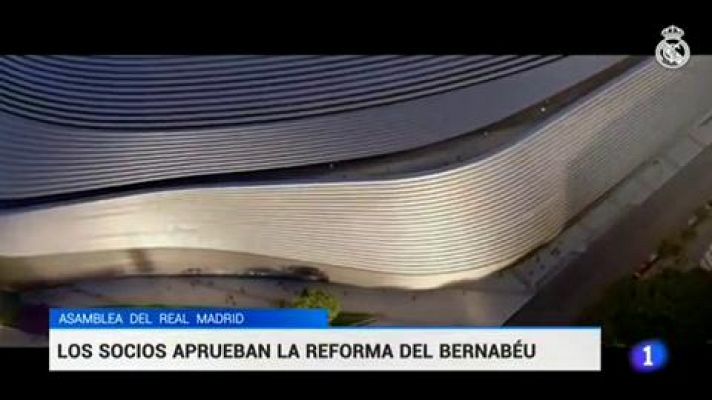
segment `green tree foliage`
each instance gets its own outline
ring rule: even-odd
[[[682,244],[678,240],[672,239],[664,239],[660,244],[658,248],[658,253],[661,258],[665,258],[678,256],[682,252],[683,248]]]
[[[19,296],[17,293],[4,292],[0,291],[0,325],[10,326],[14,326],[19,316],[21,304]]]
[[[704,206],[697,208],[694,213],[694,214],[698,221],[702,221],[706,219],[712,214],[708,208]]]
[[[325,291],[316,289],[304,289],[300,295],[296,298],[292,304],[293,308],[322,309],[327,309],[329,314],[330,321],[332,321],[338,316],[341,311],[341,306],[340,302],[336,297]]]
[[[603,326],[603,342],[608,345],[629,346],[641,340],[657,337],[663,338],[671,344],[694,345],[708,343],[712,337],[712,274],[698,268],[687,272],[675,270],[666,270],[649,279],[642,280],[624,279],[611,286],[601,301],[586,312],[581,322]]]
[[[342,312],[330,322],[332,326],[364,326],[368,325],[372,323],[376,320],[376,315],[370,313],[350,312]]]

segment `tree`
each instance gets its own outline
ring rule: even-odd
[[[4,292],[0,291],[0,325],[13,326],[15,325],[18,319],[21,305],[19,294],[12,292]]]
[[[664,239],[658,247],[658,253],[661,258],[665,258],[678,256],[683,250],[683,246],[679,240],[673,239]]]
[[[619,346],[629,346],[641,340],[659,337],[673,344],[686,345],[704,344],[712,339],[712,274],[698,268],[685,272],[674,270],[666,270],[649,279],[639,280],[628,278],[619,281],[611,286],[600,301],[585,313],[581,321],[586,324],[602,325],[603,330],[603,339],[605,344]]]
[[[338,316],[341,311],[341,305],[339,300],[334,296],[327,292],[316,289],[304,289],[300,295],[293,301],[292,306],[295,308],[318,309],[327,309],[329,316],[329,320],[332,321]]]

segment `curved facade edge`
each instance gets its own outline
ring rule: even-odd
[[[13,269],[31,268],[37,278],[53,272],[31,261],[37,257],[135,249],[186,248],[236,253],[298,261],[299,265],[324,269],[331,281],[362,286],[435,287],[462,279],[475,279],[505,267],[555,237],[565,225],[712,108],[712,57],[694,57],[683,70],[665,70],[651,60],[547,119],[518,141],[487,157],[451,169],[407,178],[372,181],[291,184],[163,191],[0,215],[0,280]]]

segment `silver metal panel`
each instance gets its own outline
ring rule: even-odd
[[[187,177],[301,166],[382,155],[428,145],[476,130],[543,100],[626,58],[618,56],[434,56],[230,57],[74,57],[0,56],[0,188],[0,200],[24,199]]]
[[[163,263],[160,249],[190,249],[276,258],[323,269],[333,281],[365,286],[435,287],[461,279],[474,279],[504,267],[556,236],[567,222],[673,139],[678,132],[694,123],[712,108],[712,57],[694,57],[683,70],[664,70],[651,59],[544,121],[511,145],[456,167],[405,178],[364,181],[289,184],[164,191],[0,215],[0,280],[13,283],[111,269],[110,265],[86,263],[88,269],[71,271],[71,264],[63,268],[51,261],[37,262],[42,256],[132,251],[136,249],[151,262],[151,270],[123,269],[128,273],[178,273],[190,262],[211,266],[210,255],[183,258],[179,263]],[[216,272],[236,272],[245,268],[225,261]]]

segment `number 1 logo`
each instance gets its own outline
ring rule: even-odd
[[[645,367],[653,367],[654,365],[653,361],[652,360],[652,347],[651,345],[647,345],[643,347],[643,351],[645,354],[645,359],[643,365]]]
[[[668,358],[668,352],[667,347],[662,340],[646,340],[648,341],[641,342],[632,347],[630,354],[630,360],[632,368],[637,372],[652,372],[660,370],[666,365]]]

